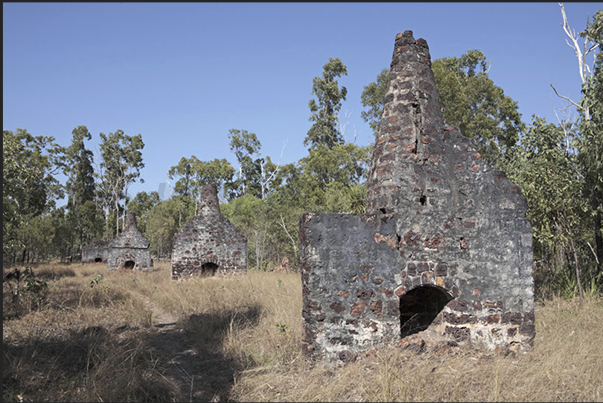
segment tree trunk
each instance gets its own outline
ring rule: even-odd
[[[597,265],[598,273],[603,272],[603,236],[602,232],[603,224],[603,214],[600,212],[598,212],[594,219],[595,246],[596,258],[598,260]]]
[[[116,239],[119,235],[119,202],[117,198],[116,199],[115,207],[116,209]]]
[[[583,300],[583,291],[581,283],[579,266],[578,265],[578,260],[576,251],[573,240],[570,236],[570,243],[574,257],[574,261],[576,278],[579,292],[580,302],[581,304]]]
[[[105,235],[104,235],[108,241],[109,235],[109,224],[110,208],[109,204],[106,204],[105,207]]]

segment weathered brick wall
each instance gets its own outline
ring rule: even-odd
[[[107,251],[108,242],[103,240],[94,239],[90,244],[82,249],[82,263],[93,263],[97,262],[107,263],[108,249]]]
[[[107,261],[108,271],[116,270],[126,266],[128,262],[133,262],[133,270],[153,271],[153,263],[150,255],[149,242],[137,228],[135,212],[128,212],[126,218],[126,225],[121,235],[109,244],[107,251]]]
[[[202,190],[201,202],[198,215],[194,217],[179,231],[174,236],[172,259],[172,279],[185,278],[194,275],[230,274],[242,274],[247,272],[247,239],[233,224],[220,213],[216,187],[209,183]]]
[[[482,159],[474,145],[455,128],[445,126],[442,119],[427,44],[423,39],[414,40],[411,30],[397,35],[380,130],[373,153],[367,191],[367,213],[362,216],[340,214],[302,215],[300,223],[300,233],[305,330],[303,346],[305,355],[347,359],[374,346],[398,341],[403,337],[427,328],[444,341],[482,341],[491,347],[516,343],[523,348],[531,348],[534,336],[534,322],[531,226],[525,215],[527,203],[519,188],[508,181],[503,173],[493,169]]]

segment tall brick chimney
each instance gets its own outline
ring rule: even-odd
[[[349,360],[372,347],[392,343],[423,331],[432,340],[461,343],[480,341],[491,348],[504,345],[530,349],[535,335],[532,266],[533,257],[531,224],[526,218],[527,202],[520,189],[482,159],[476,147],[455,128],[444,125],[432,71],[428,46],[424,39],[415,40],[410,30],[396,36],[388,86],[380,128],[373,153],[367,186],[367,210],[363,216],[348,214],[304,214],[300,219],[300,234],[305,333],[302,343],[304,355]]]

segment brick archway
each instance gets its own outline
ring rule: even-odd
[[[412,288],[401,295],[399,300],[400,308],[400,334],[401,338],[417,333],[426,329],[434,322],[447,304],[454,298],[448,291],[441,287],[433,285],[423,285]]]
[[[211,276],[215,275],[220,266],[217,263],[213,262],[207,262],[201,265],[201,275],[204,276]]]
[[[136,269],[138,265],[138,263],[136,257],[131,253],[122,253],[117,260],[117,268],[126,268],[132,270]]]

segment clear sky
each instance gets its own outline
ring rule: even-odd
[[[432,59],[463,55],[469,49],[480,49],[491,63],[490,79],[518,104],[526,124],[534,113],[556,124],[555,109],[566,104],[554,95],[551,84],[562,94],[579,101],[581,85],[575,55],[566,42],[560,7],[556,2],[520,3],[3,3],[3,130],[25,129],[34,136],[53,136],[60,145],[69,146],[74,128],[85,124],[94,138],[87,145],[98,157],[100,133],[110,134],[121,128],[128,135],[142,134],[144,169],[140,172],[145,184],[136,183],[130,187],[131,198],[139,191],[158,191],[165,187],[168,169],[184,157],[194,156],[205,161],[226,157],[236,169],[236,161],[229,149],[228,130],[237,129],[255,132],[262,145],[261,154],[286,165],[308,155],[302,143],[311,125],[308,103],[312,96],[312,78],[322,74],[322,66],[332,57],[341,58],[349,73],[337,81],[349,91],[341,110],[349,117],[345,139],[365,146],[373,140],[372,130],[361,118],[361,91],[390,63],[396,34],[408,30],[428,42]],[[603,7],[603,3],[564,3],[570,26],[578,32],[585,29],[587,18]],[[166,189],[162,198],[170,197]]]

